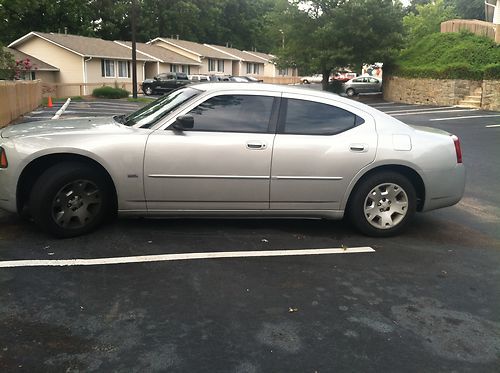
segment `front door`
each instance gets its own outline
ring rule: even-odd
[[[270,129],[272,113],[279,102],[272,95],[222,94],[209,96],[201,103],[195,103],[179,114],[193,116],[194,124],[192,129],[180,131],[173,129],[172,125],[156,131],[149,137],[146,148],[144,169],[145,191],[148,209],[151,213],[171,210],[233,210],[268,209],[271,159],[274,136],[274,129]]]
[[[316,98],[312,102],[300,95],[285,94],[282,103],[279,125],[274,147],[271,180],[270,209],[319,210],[323,209],[334,210],[339,209],[345,192],[351,180],[362,168],[373,161],[376,153],[377,137],[374,121],[370,115],[341,102],[333,104],[331,100]]]

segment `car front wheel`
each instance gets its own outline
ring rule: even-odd
[[[386,171],[370,175],[355,189],[351,198],[348,213],[353,224],[363,233],[370,236],[384,237],[396,235],[404,230],[415,213],[416,209],[416,192],[414,187],[410,181],[404,176],[398,173]]]
[[[153,90],[150,86],[146,86],[145,88],[144,86],[144,91],[145,95],[149,95],[148,96],[153,94]]]
[[[351,97],[355,95],[356,93],[354,89],[350,88],[346,90],[346,92],[347,96]]]
[[[83,163],[68,162],[58,164],[45,171],[35,183],[30,196],[30,211],[36,223],[44,230],[58,237],[72,237],[87,233],[99,226],[111,214],[113,203],[113,195],[109,184],[102,172]]]

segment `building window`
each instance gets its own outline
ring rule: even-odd
[[[118,61],[118,77],[122,78],[126,78],[130,77],[129,61]]]
[[[103,77],[115,77],[115,64],[113,60],[102,60],[101,66],[102,74]]]
[[[188,75],[191,74],[190,69],[190,65],[176,65],[172,64],[171,66],[170,64],[170,71],[173,72],[182,72],[188,74]]]
[[[224,60],[220,59],[208,59],[208,71],[211,72],[224,72]]]
[[[246,69],[246,73],[249,74],[257,74],[257,76],[260,72],[260,67],[258,63],[247,63]]]
[[[213,71],[217,71],[217,60],[213,59],[208,59],[208,71],[212,72]]]
[[[224,72],[224,60],[217,60],[217,71],[220,72]]]

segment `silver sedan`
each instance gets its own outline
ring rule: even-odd
[[[360,93],[374,93],[381,92],[382,88],[382,81],[377,78],[369,76],[362,76],[351,79],[343,84],[343,90],[348,96],[352,96],[356,95]]]
[[[305,217],[339,219],[346,214],[362,233],[375,236],[387,236],[399,233],[407,226],[416,211],[426,211],[455,204],[462,198],[465,182],[465,172],[458,138],[446,132],[429,128],[411,127],[373,108],[329,93],[285,86],[226,83],[209,83],[185,87],[170,93],[128,116],[24,123],[3,128],[0,134],[0,207],[8,211],[29,215],[45,230],[59,237],[75,236],[91,231],[116,214],[128,216],[188,216]]]

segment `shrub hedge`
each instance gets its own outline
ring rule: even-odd
[[[500,46],[489,38],[476,35],[466,31],[458,33],[436,33],[428,36],[403,51],[393,65],[384,68],[384,72],[389,72],[390,75],[413,78],[458,79],[480,80],[485,79],[500,79]]]
[[[94,97],[103,98],[116,99],[125,98],[129,96],[129,92],[128,91],[123,89],[110,87],[108,86],[103,86],[105,87],[100,87],[93,90],[92,94]]]

